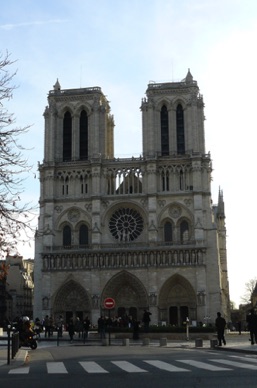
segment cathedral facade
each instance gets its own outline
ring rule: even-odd
[[[119,316],[128,315],[141,321],[144,309],[151,310],[151,324],[181,325],[188,317],[191,322],[214,322],[218,310],[229,320],[229,291],[227,269],[226,234],[224,206],[222,191],[219,192],[218,204],[213,207],[211,195],[211,179],[212,165],[210,153],[205,152],[204,121],[204,103],[197,84],[188,70],[187,77],[180,82],[150,83],[141,104],[142,120],[142,153],[140,157],[116,158],[114,152],[114,119],[110,111],[109,103],[100,87],[62,90],[58,81],[48,95],[48,104],[44,113],[45,122],[44,159],[39,165],[40,179],[40,214],[35,240],[35,274],[34,317],[52,316],[56,319],[60,314],[66,319],[89,316],[92,323],[96,323],[100,315],[107,315],[104,305],[105,298],[114,298],[115,307],[110,314]]]

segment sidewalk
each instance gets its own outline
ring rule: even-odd
[[[217,347],[211,348],[210,340],[202,340],[202,346],[196,347],[196,340],[183,341],[175,340],[168,340],[166,348],[197,349],[210,349],[222,351],[229,351],[253,354],[257,355],[257,344],[251,345],[248,333],[243,333],[240,335],[237,333],[227,333],[226,338],[227,346]],[[10,367],[18,367],[22,365],[27,362],[28,358],[28,352],[31,350],[27,348],[20,348],[14,359],[10,359]],[[150,340],[150,344],[148,346],[144,346],[142,340],[138,340],[137,342],[130,340],[128,348],[141,347],[145,348],[150,347],[160,347],[160,341],[156,340]],[[68,342],[60,344],[60,346],[86,346],[96,347],[100,348],[102,346],[98,340],[95,344],[93,343],[87,343],[83,345],[83,342],[79,341],[75,341],[72,345]],[[3,346],[0,346],[0,367],[7,364],[7,347]],[[123,348],[124,351],[126,346],[121,345],[120,341],[111,340],[111,347],[116,349]],[[49,347],[52,346],[56,346],[56,341],[54,341],[49,343]],[[105,350],[107,350],[109,346],[105,346]],[[200,334],[198,338],[201,338]],[[37,350],[32,351],[36,352]],[[47,350],[47,346],[45,349]],[[40,341],[39,346],[40,348]]]

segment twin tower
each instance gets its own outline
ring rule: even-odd
[[[65,320],[89,317],[92,323],[96,323],[100,315],[107,315],[104,304],[105,298],[113,298],[116,303],[111,315],[125,318],[129,316],[141,321],[145,308],[151,310],[152,324],[182,325],[188,317],[193,325],[206,322],[214,322],[218,310],[229,320],[229,292],[227,272],[226,233],[223,196],[220,190],[217,205],[212,205],[210,184],[212,170],[210,153],[206,154],[204,132],[204,103],[197,84],[188,70],[187,77],[180,82],[150,83],[141,104],[142,118],[142,155],[123,159],[115,157],[114,146],[114,120],[109,103],[100,87],[62,90],[58,81],[48,95],[48,104],[44,113],[45,121],[44,160],[39,166],[40,176],[40,211],[35,250],[35,298],[34,315],[40,317],[51,315],[55,320],[61,314]]]

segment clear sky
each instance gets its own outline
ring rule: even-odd
[[[25,191],[22,200],[37,203],[39,196],[39,181],[33,177],[37,170],[37,163],[43,161],[44,109],[47,104],[47,95],[58,78],[62,89],[99,86],[108,97],[115,120],[115,155],[127,157],[141,153],[141,113],[139,108],[149,81],[178,81],[185,77],[189,68],[203,95],[205,103],[205,114],[206,152],[210,151],[213,163],[212,199],[217,204],[219,187],[223,190],[226,216],[228,267],[231,300],[238,304],[245,289],[245,283],[257,276],[255,244],[255,226],[256,209],[254,199],[256,187],[254,168],[256,161],[256,121],[253,114],[256,110],[257,70],[257,0],[127,0],[30,0],[2,0],[0,18],[0,49],[3,54],[7,49],[12,59],[17,61],[12,68],[19,70],[13,82],[18,86],[7,108],[15,114],[17,126],[31,125],[30,132],[21,139],[21,143],[31,150],[25,154],[34,170],[24,183]],[[33,244],[21,247],[20,252],[25,258],[34,257]]]

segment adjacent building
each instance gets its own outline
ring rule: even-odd
[[[34,316],[38,317],[63,315],[66,319],[89,316],[95,324],[100,314],[107,314],[104,308],[104,299],[111,297],[116,301],[112,315],[129,315],[140,320],[145,309],[150,309],[152,324],[163,323],[180,326],[188,317],[191,322],[214,322],[218,310],[229,320],[229,292],[227,268],[226,233],[223,193],[220,189],[217,206],[212,205],[211,184],[212,161],[210,153],[206,153],[204,131],[204,102],[197,83],[188,70],[187,77],[180,82],[149,83],[141,103],[142,121],[142,155],[124,159],[114,156],[114,118],[111,112],[109,102],[100,87],[93,87],[62,90],[58,80],[48,95],[48,104],[44,112],[45,123],[44,156],[43,162],[39,164],[40,180],[40,211],[35,249],[35,273]]]

